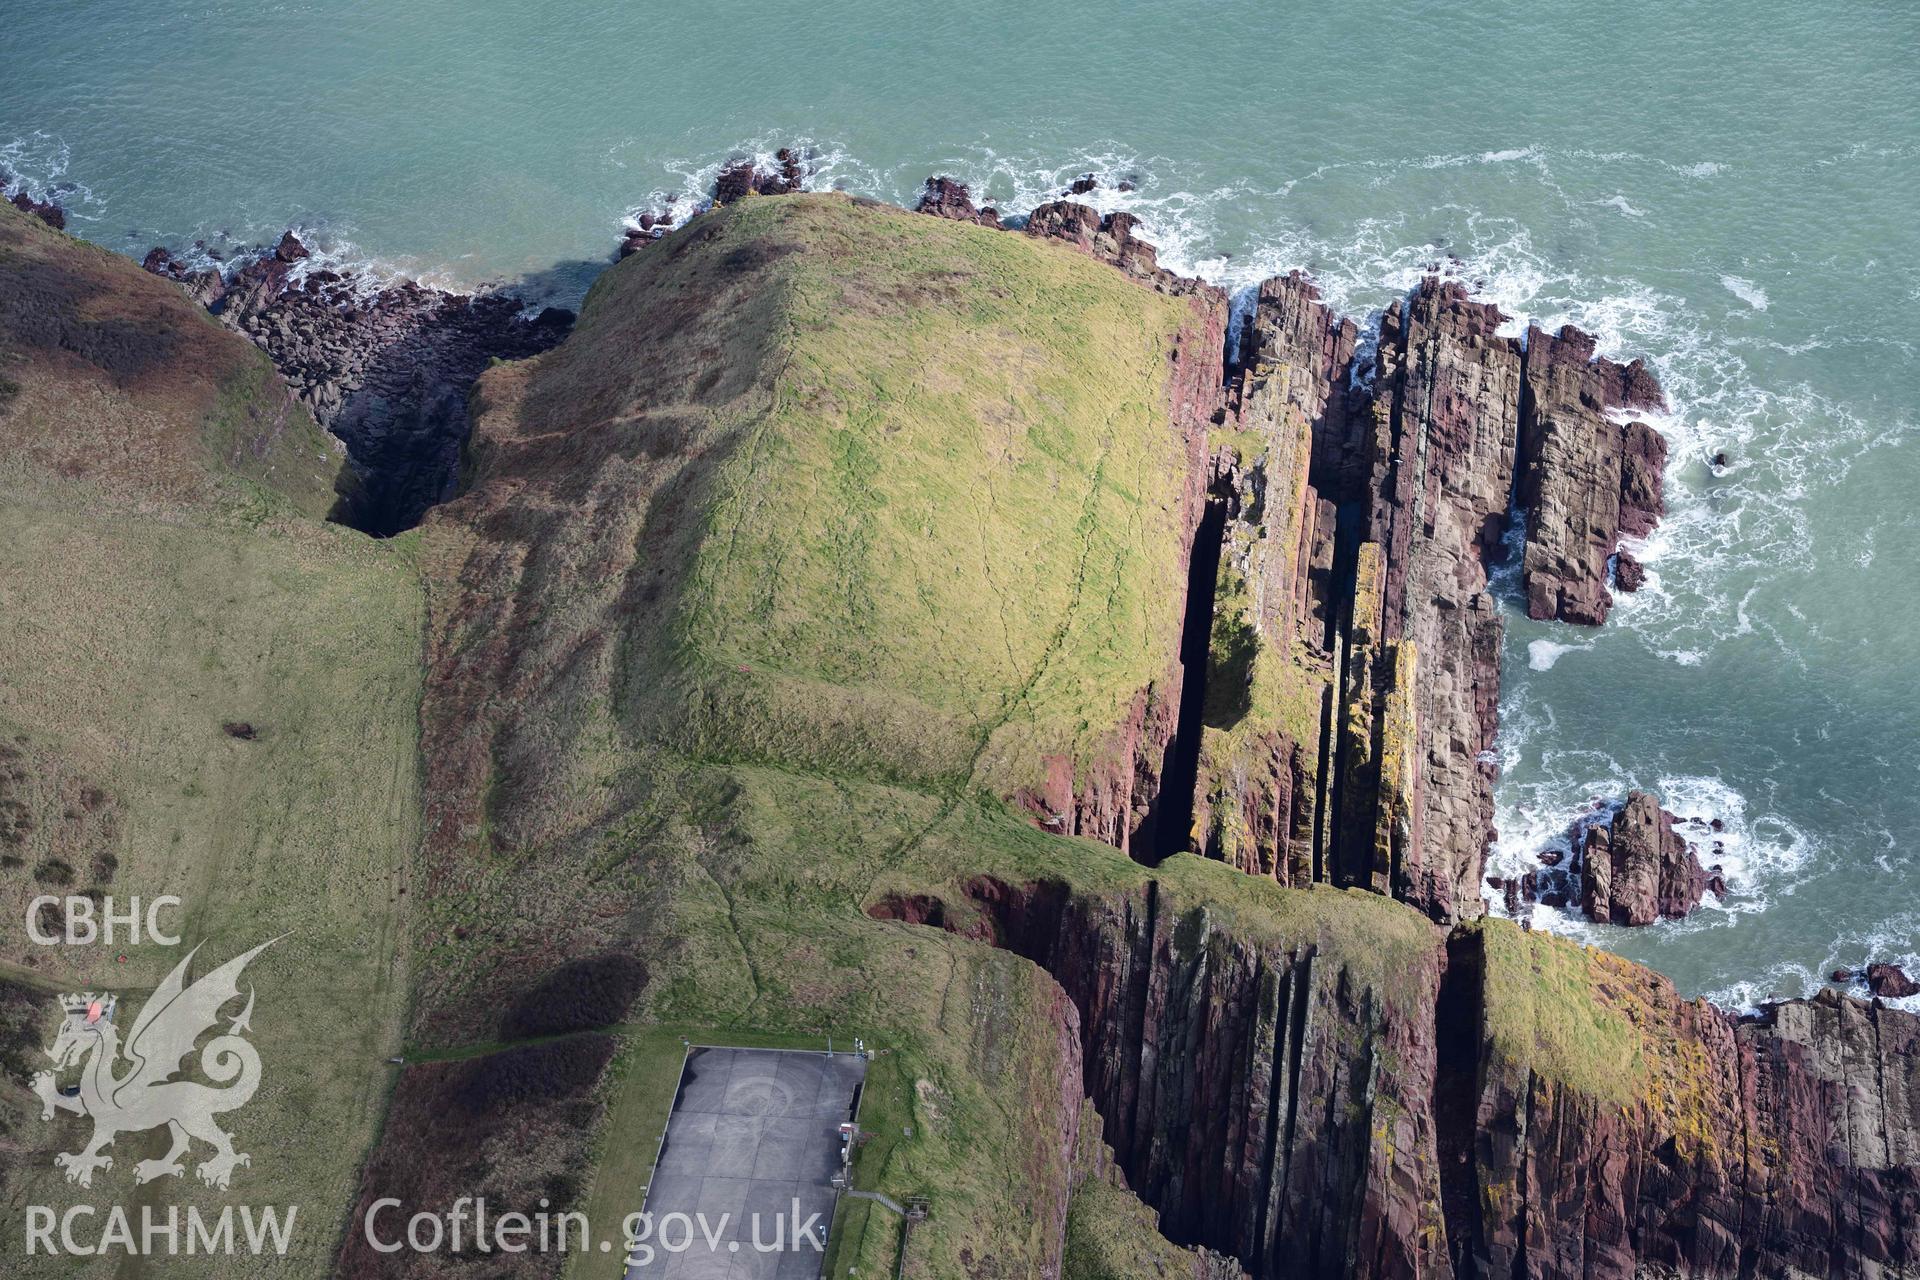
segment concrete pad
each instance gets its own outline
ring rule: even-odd
[[[757,1252],[744,1243],[741,1251],[735,1255],[730,1280],[777,1280],[778,1268],[783,1257],[788,1255],[776,1252]],[[799,1260],[815,1266],[819,1265],[818,1260],[803,1258]]]
[[[831,1083],[827,1072],[814,1064],[788,1060],[777,1064],[776,1077],[786,1097],[786,1105],[781,1114],[788,1116],[811,1116],[815,1113],[823,1091]]]
[[[709,1117],[688,1117],[713,1121],[713,1132],[706,1170],[708,1176],[727,1177],[754,1177],[756,1160],[766,1122],[759,1117],[728,1114],[716,1114]]]
[[[794,1083],[810,1090],[807,1100],[809,1106],[818,1089],[818,1075],[804,1074],[795,1082],[782,1081],[775,1070],[765,1069],[756,1064],[736,1064],[720,1110],[728,1114],[760,1116],[789,1114],[795,1104]]]
[[[718,1115],[714,1113],[696,1113],[685,1116],[685,1123],[673,1125],[668,1141],[662,1147],[657,1168],[660,1173],[699,1174],[705,1173],[712,1157],[712,1148]]]
[[[725,1096],[734,1061],[718,1051],[696,1048],[689,1054],[673,1109],[674,1114],[718,1111]]]
[[[789,1252],[778,1255],[774,1274],[777,1280],[819,1280],[824,1263],[824,1255],[815,1256],[809,1247],[799,1251]]]
[[[837,1132],[826,1130],[828,1141],[824,1144],[817,1141],[823,1125],[813,1119],[784,1117],[766,1121],[751,1174],[754,1178],[792,1182],[804,1179],[820,1182],[830,1179],[838,1161]]]
[[[692,1213],[698,1211],[704,1175],[697,1171],[685,1173],[661,1173],[656,1175],[646,1197],[646,1208],[657,1217],[676,1212]]]
[[[829,1181],[839,1167],[839,1124],[849,1119],[867,1067],[864,1058],[793,1051],[703,1048],[690,1052],[671,1115],[660,1162],[643,1207],[652,1216],[655,1257],[647,1266],[629,1265],[627,1280],[818,1280],[824,1261],[824,1243],[836,1199]],[[690,1246],[669,1252],[661,1243],[662,1223],[671,1214],[684,1214],[692,1226]],[[689,1232],[677,1220],[668,1229],[668,1238],[677,1246]],[[814,1217],[811,1239],[795,1240],[796,1231]],[[785,1247],[777,1252],[755,1246],[777,1242]]]
[[[738,1221],[750,1187],[750,1179],[745,1177],[727,1177],[708,1175],[702,1182],[697,1212],[706,1216],[710,1230],[721,1240],[731,1238],[731,1230]],[[702,1232],[696,1227],[693,1238],[697,1241],[702,1240]]]
[[[729,1280],[734,1260],[733,1256],[725,1252],[708,1252],[703,1243],[690,1251],[672,1255],[671,1262],[665,1274],[667,1280]]]
[[[790,1237],[792,1202],[801,1195],[803,1188],[799,1182],[754,1178],[742,1211],[745,1217],[741,1236],[752,1246],[755,1240],[754,1218],[759,1218],[759,1242],[770,1246]]]

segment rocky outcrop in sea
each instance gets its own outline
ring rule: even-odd
[[[615,256],[622,260],[706,208],[731,204],[752,195],[784,195],[803,190],[815,171],[813,153],[797,148],[781,147],[766,164],[757,158],[734,158],[721,167],[703,205],[676,193],[657,200],[654,206],[631,216]]]
[[[54,202],[38,200],[23,190],[17,192],[9,198],[9,202],[17,208],[38,218],[57,230],[65,228],[67,223],[65,210]],[[0,173],[0,188],[5,186],[5,175]]]
[[[64,230],[67,225],[67,213],[55,199],[38,199],[29,190],[26,183],[5,168],[0,166],[0,198],[4,198],[16,208],[39,219],[57,230]]]
[[[1503,894],[1508,915],[1529,920],[1535,903],[1563,910],[1575,905],[1594,923],[1635,927],[1666,919],[1683,919],[1698,909],[1708,892],[1723,899],[1729,892],[1721,864],[1702,866],[1696,845],[1678,830],[1679,820],[1649,794],[1632,789],[1624,801],[1610,805],[1600,800],[1572,823],[1566,836],[1568,848],[1551,847],[1538,853],[1539,867],[1512,878],[1489,878],[1489,887]],[[1704,820],[1693,819],[1688,825],[1706,828]]]
[[[997,208],[976,208],[967,185],[949,177],[935,176],[927,180],[923,193],[915,206],[916,211],[959,221],[970,222],[1000,230],[1001,222]]]
[[[1026,234],[1064,240],[1164,293],[1193,294],[1210,291],[1223,297],[1219,290],[1160,267],[1156,247],[1139,232],[1140,222],[1135,215],[1122,211],[1102,215],[1088,206],[1062,199],[1037,206],[1027,217],[1022,227]]]
[[[1526,340],[1520,422],[1519,504],[1527,520],[1528,542],[1522,570],[1529,617],[1595,625],[1604,622],[1613,602],[1608,589],[1608,565],[1623,537],[1644,537],[1665,512],[1661,486],[1667,452],[1666,440],[1643,421],[1615,422],[1617,413],[1666,409],[1664,394],[1639,360],[1624,366],[1594,354],[1594,338],[1569,326],[1552,335],[1530,327]],[[1641,580],[1639,564],[1628,554],[1619,561],[1618,589],[1635,591]]]
[[[1660,919],[1680,919],[1694,912],[1708,890],[1724,897],[1726,886],[1717,869],[1711,872],[1702,866],[1691,844],[1675,829],[1675,816],[1660,808],[1654,797],[1634,790],[1608,823],[1587,825],[1577,854],[1576,872],[1581,878],[1581,907],[1591,921],[1640,927]]]

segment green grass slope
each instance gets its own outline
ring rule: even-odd
[[[644,954],[655,977],[643,1018],[705,1038],[865,1034],[894,1050],[878,1064],[874,1104],[903,1122],[866,1164],[875,1177],[949,1183],[945,1212],[919,1236],[940,1275],[983,1239],[1037,1259],[1057,1232],[1064,1167],[1031,1144],[1053,1122],[1045,1076],[1057,1052],[1057,991],[1020,960],[941,935],[910,944],[862,911],[873,878],[979,865],[978,842],[1062,851],[993,798],[1038,780],[1043,752],[1075,752],[1122,721],[1136,692],[1167,669],[1177,643],[1186,444],[1168,406],[1169,353],[1190,312],[1068,248],[829,196],[751,201],[710,214],[621,264],[597,283],[572,339],[544,358],[491,371],[478,389],[469,494],[431,516],[423,533],[431,612],[424,748],[429,770],[429,906],[415,1044],[427,1051],[494,1039],[503,994],[609,946]],[[599,1215],[639,1207],[632,1144],[660,1105],[655,1081],[679,1048],[640,1037],[596,1102],[608,1116],[596,1150],[546,1153],[569,1172],[606,1157],[590,1199]],[[850,1250],[891,1249],[884,1231],[847,1233]],[[529,1164],[520,1185],[530,1197],[546,1177]]]
[[[320,517],[331,507],[344,456],[285,390],[264,354],[226,330],[175,286],[141,270],[118,255],[64,235],[10,206],[0,210],[0,482],[13,500],[93,501],[127,512],[175,518],[188,514],[252,520],[287,509]]]
[[[292,1251],[286,1260],[212,1259],[196,1275],[321,1274],[334,1247],[357,1166],[380,1121],[408,988],[403,896],[420,829],[417,719],[423,598],[409,552],[309,518],[327,510],[336,458],[257,351],[135,265],[0,208],[0,608],[0,975],[32,1010],[0,1097],[0,1195],[10,1204],[300,1205]],[[122,1137],[91,1190],[67,1185],[51,1160],[86,1143],[91,1123],[68,1115],[44,1123],[22,1080],[55,1030],[59,990],[118,989],[129,1012],[193,944],[203,945],[195,973],[284,933],[247,973],[257,992],[252,1038],[264,1060],[260,1093],[226,1125],[253,1160],[221,1194],[189,1175],[136,1187],[132,1165],[165,1149],[165,1131]],[[23,935],[27,903],[41,893],[182,898],[181,946],[41,947]],[[87,1273],[75,1258],[24,1257],[11,1213],[8,1275]],[[91,1274],[143,1270],[116,1257],[93,1260]],[[252,725],[251,741],[225,732],[227,722]]]
[[[824,195],[757,199],[704,215],[603,276],[568,343],[541,358],[492,370],[478,388],[468,493],[428,517],[421,548],[429,582],[428,680],[422,716],[430,802],[414,1054],[494,1052],[519,1002],[581,959],[613,951],[645,957],[651,986],[615,1032],[623,1045],[573,1130],[527,1148],[488,1138],[489,1182],[502,1206],[567,1180],[600,1222],[639,1208],[681,1041],[844,1044],[857,1034],[881,1049],[864,1108],[870,1137],[855,1170],[861,1185],[934,1204],[912,1237],[906,1275],[1030,1275],[1057,1260],[1067,1221],[1068,1150],[1081,1099],[1061,1096],[1063,997],[1031,964],[955,935],[867,916],[882,893],[929,893],[962,905],[967,878],[1062,879],[1083,893],[1140,894],[1150,874],[1107,846],[1046,835],[1003,799],[1037,778],[1041,756],[1096,744],[1174,658],[1184,578],[1179,517],[1187,448],[1168,408],[1171,354],[1190,309],[1065,246]],[[1173,907],[1205,905],[1223,925],[1278,941],[1308,939],[1368,974],[1434,945],[1425,922],[1389,902],[1331,891],[1293,893],[1182,857],[1154,871]],[[836,1235],[834,1273],[886,1274],[897,1264],[898,1219],[852,1200]],[[425,1135],[389,1128],[380,1159],[395,1168]],[[594,1258],[575,1258],[570,1275],[604,1274]]]
[[[1185,855],[1147,871],[1108,846],[1047,835],[1005,801],[1057,753],[1085,760],[1173,658],[1184,574],[1179,513],[1188,455],[1168,407],[1170,358],[1191,312],[1066,246],[824,195],[757,199],[705,215],[607,273],[568,343],[537,360],[494,368],[478,387],[469,491],[408,536],[380,544],[312,519],[331,502],[334,455],[259,357],[164,283],[0,207],[0,826],[0,1195],[8,1204],[299,1205],[290,1257],[195,1260],[193,1275],[473,1275],[471,1260],[445,1255],[386,1260],[351,1251],[355,1196],[414,1195],[425,1210],[484,1193],[491,1211],[587,1208],[602,1239],[640,1204],[685,1041],[874,1048],[855,1182],[931,1208],[902,1259],[898,1220],[865,1200],[843,1204],[830,1273],[946,1278],[1197,1274],[1198,1259],[1159,1238],[1152,1214],[1103,1171],[1072,1076],[1071,1012],[1059,987],[1027,961],[952,933],[867,914],[884,897],[936,899],[964,930],[972,878],[1061,881],[1077,894],[1139,897],[1156,880],[1161,908],[1277,951],[1304,951],[1387,1002],[1434,957],[1442,935],[1411,908],[1357,890],[1290,889]],[[17,927],[39,892],[182,896],[184,934],[213,962],[285,933],[251,971],[263,1089],[230,1125],[254,1160],[225,1195],[184,1180],[134,1186],[133,1161],[160,1153],[159,1134],[126,1138],[92,1191],[63,1184],[51,1158],[86,1141],[85,1121],[42,1122],[22,1082],[54,1028],[54,993],[86,985],[142,999],[179,956],[165,947],[38,949]],[[1649,1090],[1685,1136],[1702,1130],[1698,1063],[1654,1034],[1675,1003],[1626,962],[1489,922],[1485,1038],[1499,1061],[1609,1102]],[[1285,695],[1288,654],[1256,656],[1251,713],[1284,725],[1307,714]],[[613,1258],[490,1258],[490,1273],[612,1278]],[[20,1257],[7,1274],[74,1275],[76,1260]],[[146,1266],[106,1257],[92,1269],[138,1276]],[[1240,750],[1213,725],[1208,758]]]
[[[511,724],[491,751],[492,817],[522,840],[558,783],[552,747],[644,739],[701,759],[761,763],[949,790],[982,784],[1002,793],[1039,781],[1041,752],[1074,752],[1112,729],[1137,691],[1168,669],[1177,641],[1184,442],[1167,406],[1168,354],[1188,310],[1063,247],[828,196],[749,201],[711,214],[615,267],[593,288],[574,338],[546,357],[488,375],[479,392],[473,494],[433,524],[431,540],[476,610],[436,639],[469,648],[492,642],[553,712],[537,742]]]

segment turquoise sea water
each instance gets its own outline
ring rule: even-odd
[[[1732,1003],[1811,989],[1834,964],[1920,957],[1920,663],[1919,360],[1912,318],[1920,293],[1920,10],[1905,3],[1295,4],[1168,0],[1158,3],[629,3],[414,0],[409,4],[195,2],[7,4],[0,26],[0,163],[38,190],[58,188],[82,235],[135,254],[158,242],[248,243],[300,224],[344,257],[452,283],[519,280],[544,297],[574,298],[617,239],[623,217],[672,193],[697,191],[727,155],[803,139],[820,152],[818,182],[907,202],[928,173],[951,172],[1011,209],[1025,208],[1087,169],[1109,180],[1094,202],[1139,212],[1172,265],[1236,286],[1299,265],[1353,311],[1376,310],[1444,254],[1515,317],[1594,329],[1610,354],[1648,357],[1672,394],[1669,519],[1644,550],[1655,581],[1599,632],[1529,622],[1509,608],[1496,866],[1518,867],[1593,797],[1643,785],[1684,815],[1720,817],[1734,897],[1690,922],[1631,932],[1552,922],[1662,968],[1689,989]]]

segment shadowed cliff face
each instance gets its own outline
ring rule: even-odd
[[[1305,909],[1277,933],[1148,887],[1126,897],[1075,894],[1064,885],[973,879],[948,903],[920,902],[917,918],[1026,955],[1059,981],[1077,1012],[1087,1093],[1100,1112],[1115,1161],[1173,1241],[1230,1253],[1254,1276],[1597,1277],[1904,1276],[1920,1265],[1911,1228],[1920,1145],[1920,1018],[1830,993],[1744,1020],[1679,995],[1663,978],[1619,958],[1491,920],[1445,932],[1384,901],[1371,908],[1374,945],[1355,945],[1351,918]],[[1352,896],[1317,888],[1300,899],[1336,905]],[[898,918],[900,903],[880,903],[873,914]]]

